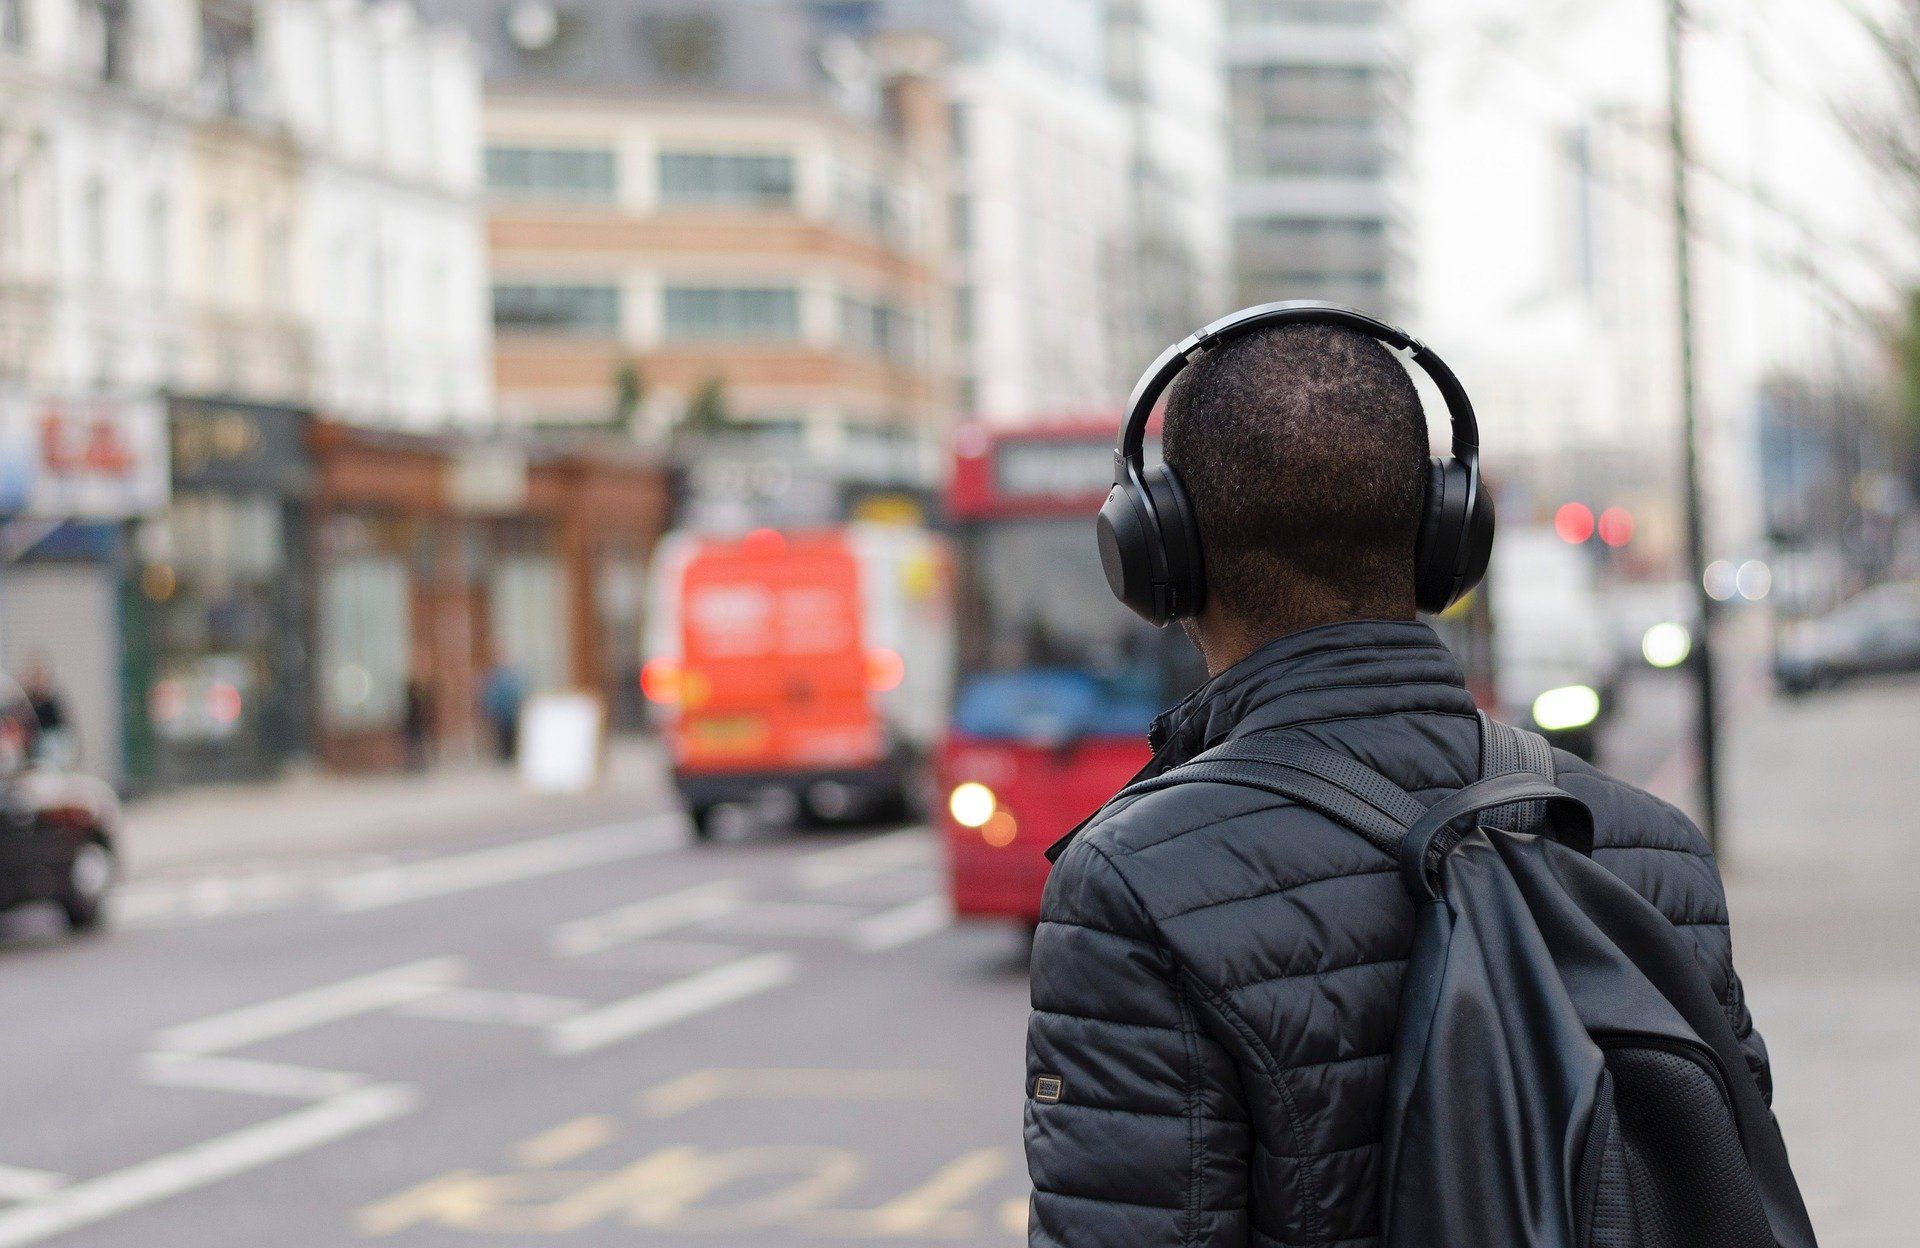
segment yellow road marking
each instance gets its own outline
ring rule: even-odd
[[[484,1233],[559,1235],[619,1216],[631,1226],[697,1234],[724,1234],[788,1224],[844,1195],[864,1175],[865,1163],[848,1149],[796,1146],[746,1148],[713,1153],[689,1146],[664,1149],[611,1173],[544,1171],[492,1176],[457,1170],[361,1210],[356,1221],[363,1235],[390,1236],[416,1227],[437,1226]],[[730,1203],[713,1200],[735,1186],[754,1194]]]
[[[908,1070],[763,1069],[706,1069],[696,1071],[643,1092],[638,1106],[651,1117],[668,1118],[718,1101],[767,1099],[882,1100],[944,1099],[954,1094],[951,1084],[942,1075]]]
[[[998,1178],[1006,1169],[1006,1157],[1000,1149],[975,1149],[944,1166],[918,1187],[872,1210],[827,1212],[810,1221],[809,1230],[812,1234],[881,1239],[960,1239],[972,1236],[977,1222],[975,1214],[955,1208]]]
[[[620,1130],[614,1119],[605,1115],[589,1115],[574,1119],[522,1141],[514,1150],[515,1159],[520,1165],[533,1169],[548,1169],[574,1160],[615,1139]]]

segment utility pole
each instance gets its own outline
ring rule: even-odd
[[[1688,570],[1697,607],[1699,633],[1691,663],[1696,685],[1696,735],[1700,769],[1702,826],[1711,847],[1718,850],[1720,826],[1719,750],[1714,641],[1718,603],[1707,591],[1705,580],[1707,543],[1701,477],[1689,188],[1690,160],[1685,104],[1684,39],[1687,20],[1686,0],[1666,0],[1666,44],[1669,128],[1676,272],[1677,315]]]

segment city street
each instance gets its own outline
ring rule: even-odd
[[[0,956],[0,1007],[14,1023],[0,1094],[10,1113],[0,1153],[0,1248],[46,1242],[118,1248],[349,1244],[1014,1244],[1023,1240],[1025,1183],[1018,1138],[1025,983],[1019,934],[949,924],[930,835],[919,829],[785,836],[719,847],[694,847],[649,767],[606,793],[568,804],[510,798],[505,777],[382,783],[351,828],[314,829],[272,854],[270,829],[232,825],[224,858],[216,828],[136,858],[114,929],[71,941],[36,913],[16,916]],[[1876,806],[1899,792],[1897,772],[1848,751],[1886,749],[1920,700],[1912,683],[1752,709],[1734,765],[1746,782],[1783,769],[1769,751],[1795,745],[1799,800],[1747,791],[1735,805],[1742,842],[1731,849],[1742,968],[1781,1072],[1781,1110],[1826,1244],[1894,1243],[1884,1206],[1897,1159],[1867,1160],[1865,1140],[1898,1138],[1915,1093],[1899,1086],[1920,1013],[1914,974],[1889,950],[1912,948],[1915,872],[1830,857],[1841,836],[1890,851],[1903,831]],[[1677,785],[1679,682],[1647,678],[1632,687],[1609,739],[1620,766],[1661,787]],[[1853,786],[1828,823],[1797,823],[1821,803],[1816,784]],[[245,816],[244,794],[203,799],[208,825]]]

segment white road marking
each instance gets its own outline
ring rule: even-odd
[[[0,1248],[34,1244],[319,1147],[402,1116],[418,1107],[416,1091],[404,1085],[375,1085],[296,1110],[279,1117],[55,1191],[31,1203],[0,1212]]]
[[[514,992],[462,987],[454,987],[398,1007],[397,1012],[416,1017],[448,1021],[540,1027],[581,1013],[589,1007],[581,1000],[528,992]]]
[[[954,916],[950,901],[945,895],[934,894],[860,920],[855,929],[854,940],[863,949],[876,952],[894,949],[944,930],[952,924]]]
[[[935,845],[924,827],[912,827],[866,840],[811,854],[800,862],[797,872],[800,883],[808,889],[819,890],[867,879],[907,868],[928,865],[933,861]]]
[[[446,990],[465,975],[465,964],[460,958],[444,957],[404,965],[252,1005],[160,1032],[154,1043],[162,1051],[205,1055],[218,1053],[325,1024],[413,1001]]]
[[[336,912],[359,912],[526,880],[661,852],[682,843],[684,819],[674,814],[540,838],[375,870],[337,880],[326,888],[326,896]]]
[[[596,1050],[791,982],[797,973],[797,962],[790,954],[770,953],[737,960],[554,1024],[548,1030],[548,1049],[556,1054],[575,1055]]]
[[[280,1064],[251,1059],[165,1052],[145,1053],[141,1060],[141,1075],[150,1084],[280,1097],[304,1101],[324,1101],[366,1085],[368,1079],[360,1074]]]
[[[615,953],[619,968],[639,970],[653,975],[676,976],[700,970],[706,970],[739,957],[745,952],[740,946],[712,941],[694,941],[679,939],[651,939],[618,948]]]
[[[50,1172],[0,1165],[0,1201],[27,1201],[45,1196],[69,1182],[66,1176]]]
[[[862,912],[858,907],[829,903],[792,901],[762,901],[747,904],[707,923],[709,929],[729,934],[788,936],[841,936],[854,929]]]
[[[550,942],[557,955],[570,957],[597,954],[615,946],[718,917],[740,906],[743,892],[737,880],[721,880],[645,899],[617,909],[564,923],[555,928]]]

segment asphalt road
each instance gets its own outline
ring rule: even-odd
[[[246,877],[207,863],[198,874],[133,883],[113,931],[69,940],[31,912],[9,919],[0,952],[6,1062],[0,1064],[0,1248],[46,1243],[104,1248],[313,1248],[379,1241],[407,1246],[516,1245],[1015,1245],[1023,1240],[1025,1182],[1018,1142],[1026,987],[1019,933],[949,923],[931,835],[920,829],[784,836],[715,847],[693,847],[665,796],[592,825],[427,827],[390,857],[287,859]],[[1671,693],[1653,685],[1614,730],[1628,777],[1644,779],[1673,758]]]

